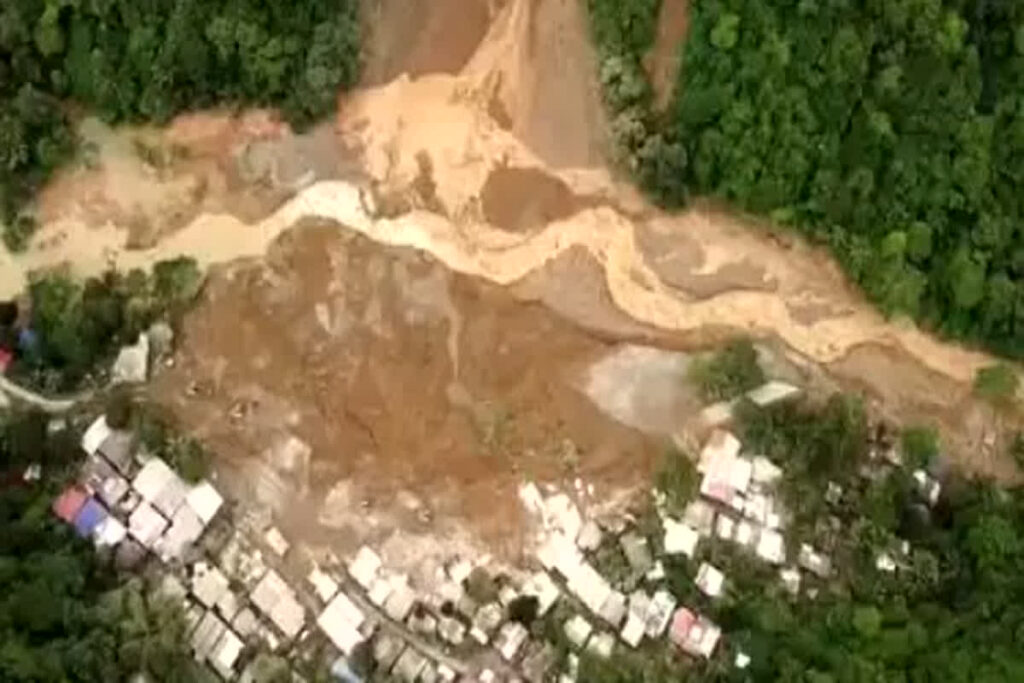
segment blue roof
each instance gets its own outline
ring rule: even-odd
[[[101,522],[105,520],[108,514],[105,508],[91,496],[85,503],[80,510],[74,521],[74,525],[77,533],[83,537],[88,537]]]

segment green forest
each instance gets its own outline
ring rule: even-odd
[[[216,105],[263,105],[279,107],[293,123],[302,125],[333,109],[337,91],[353,84],[358,76],[359,32],[358,0],[20,0],[4,0],[0,9],[0,215],[5,243],[15,249],[24,247],[33,229],[32,215],[25,208],[37,189],[76,149],[70,112],[82,107],[111,121],[140,120],[161,122],[182,111]]]
[[[613,114],[613,132],[625,161],[648,191],[665,203],[678,204],[691,195],[710,195],[799,230],[816,241],[829,245],[849,274],[887,314],[905,313],[942,334],[980,342],[1001,354],[1024,357],[1024,195],[1017,186],[1024,178],[1024,3],[985,0],[702,0],[690,3],[690,26],[672,102],[666,111],[655,111],[642,60],[654,41],[659,0],[588,0],[606,101]]]
[[[678,681],[768,681],[811,683],[878,681],[1009,682],[1024,679],[1024,490],[1001,490],[992,483],[949,476],[937,505],[925,506],[908,469],[880,467],[872,477],[862,473],[876,436],[859,401],[838,395],[823,405],[782,405],[765,411],[745,403],[740,414],[739,433],[750,452],[764,452],[786,471],[780,488],[795,518],[789,532],[829,554],[835,570],[827,580],[805,574],[801,596],[793,597],[782,588],[777,570],[755,560],[732,544],[716,540],[701,548],[694,562],[684,558],[665,563],[670,588],[681,601],[711,616],[726,633],[718,653],[710,662],[700,663],[676,652],[672,646],[658,644],[608,660],[586,659],[581,666],[581,679],[591,683],[666,683]],[[696,478],[690,458],[669,458],[659,482],[671,500],[692,500]],[[696,589],[692,579],[701,560],[711,561],[729,576],[727,594],[712,602]],[[939,452],[932,432],[911,428],[903,434],[904,451],[921,464]],[[876,565],[879,552],[890,552],[899,565],[891,574]],[[752,661],[745,671],[733,667],[733,657],[742,650]],[[840,485],[842,494],[830,501],[826,495],[828,481]],[[898,549],[903,539],[912,543],[905,555]]]

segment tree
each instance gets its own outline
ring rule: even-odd
[[[1019,379],[1014,369],[1008,365],[1001,363],[979,369],[975,377],[974,390],[977,395],[987,400],[997,403],[1005,403],[1011,401],[1015,398],[1019,383]]]

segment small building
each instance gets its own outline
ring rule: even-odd
[[[225,680],[233,680],[235,673],[235,666],[238,661],[244,646],[242,640],[227,627],[208,656],[208,660],[216,672]]]
[[[207,660],[214,651],[221,638],[228,629],[221,619],[211,611],[205,614],[192,634],[191,643],[195,659],[201,662]]]
[[[136,476],[132,483],[132,487],[138,492],[143,500],[155,508],[163,515],[168,518],[172,517],[179,507],[184,504],[188,493],[188,489],[184,482],[161,458],[152,457],[145,464]]]
[[[106,505],[111,508],[115,507],[127,494],[130,489],[128,481],[115,470],[113,466],[97,454],[87,456],[81,471],[81,480],[85,487],[96,495]]]
[[[259,623],[258,619],[253,611],[246,606],[237,612],[232,621],[231,626],[242,638],[248,640],[257,634],[259,627]]]
[[[666,590],[660,590],[655,592],[650,601],[644,621],[645,625],[645,634],[651,638],[660,637],[668,626],[677,603],[675,597]]]
[[[397,622],[404,622],[413,608],[416,602],[416,594],[409,585],[407,577],[402,576],[396,578],[392,582],[392,590],[389,596],[385,602],[383,608],[388,617]]]
[[[583,562],[573,567],[565,567],[564,570],[570,572],[566,577],[569,591],[575,595],[591,612],[598,613],[612,592],[610,584],[589,563]]]
[[[700,537],[699,531],[687,524],[667,517],[663,523],[665,532],[664,545],[665,553],[669,555],[684,555],[693,559]]]
[[[614,651],[615,639],[613,634],[606,632],[602,632],[593,635],[590,639],[587,648],[588,652],[601,659],[609,659]]]
[[[769,459],[761,454],[752,458],[752,466],[751,483],[760,486],[762,490],[772,487],[781,479],[783,472],[781,468],[776,465]]]
[[[801,389],[797,387],[787,383],[779,381],[770,381],[753,390],[749,391],[746,395],[749,400],[759,407],[767,407],[788,400],[798,397],[801,393]]]
[[[627,609],[627,603],[626,596],[618,590],[611,590],[606,599],[597,612],[597,615],[613,627],[617,629],[622,622],[626,615]]]
[[[227,578],[220,569],[205,562],[199,562],[194,565],[191,586],[192,593],[200,603],[209,609],[213,609],[223,598],[225,594],[230,593],[230,585]]]
[[[734,539],[736,530],[736,520],[732,517],[723,513],[718,516],[715,528],[715,534],[720,540],[731,541]]]
[[[307,578],[317,595],[323,603],[329,602],[339,589],[338,583],[328,574],[323,571],[318,567],[314,566]]]
[[[130,535],[146,548],[153,549],[168,525],[168,521],[154,508],[149,503],[142,501],[130,515],[128,527]]]
[[[379,555],[369,547],[364,545],[360,548],[355,557],[348,565],[348,570],[353,579],[365,590],[370,590],[383,564]]]
[[[189,489],[186,498],[186,503],[201,521],[204,527],[213,520],[223,504],[223,497],[212,485],[209,481],[204,480]]]
[[[633,571],[639,575],[644,575],[653,567],[654,561],[646,538],[635,532],[630,531],[621,536],[619,540],[620,545],[625,556]]]
[[[529,635],[528,631],[520,622],[506,622],[499,631],[495,639],[495,647],[506,661],[512,661],[517,655],[527,640]]]
[[[295,638],[301,630],[305,622],[305,610],[298,601],[293,590],[275,570],[269,570],[251,592],[250,597],[253,604],[289,639]]]
[[[83,434],[80,444],[84,452],[91,456],[96,454],[102,444],[113,431],[108,424],[105,415],[101,415],[89,426]]]
[[[538,601],[538,616],[545,616],[550,610],[560,597],[561,592],[557,585],[547,572],[539,571],[530,576],[523,588],[523,594],[535,596]]]
[[[831,562],[829,558],[818,552],[808,544],[802,544],[799,551],[798,560],[798,564],[803,568],[813,573],[821,578],[827,578],[831,572]]]
[[[680,608],[674,614],[670,631],[670,640],[686,653],[705,658],[710,658],[721,636],[721,629],[712,622],[703,617],[699,617],[687,608]]]
[[[921,469],[913,471],[912,476],[917,486],[919,493],[930,506],[935,506],[940,497],[942,488],[940,482]]]
[[[127,529],[121,521],[114,517],[108,515],[97,526],[94,531],[94,536],[95,542],[98,547],[106,547],[111,548],[115,547],[123,541],[127,535]]]
[[[788,567],[780,570],[780,579],[787,592],[794,596],[799,593],[801,581],[801,575],[799,571],[796,567]]]
[[[712,535],[714,528],[716,513],[715,509],[705,501],[701,500],[691,501],[684,513],[683,522],[693,528],[696,529],[700,536],[707,537]]]
[[[90,497],[83,504],[76,515],[73,523],[76,533],[83,538],[89,538],[93,536],[95,531],[108,518],[108,512],[98,501]]]
[[[758,542],[759,532],[759,527],[747,520],[741,519],[736,525],[734,537],[734,542],[738,545],[745,548],[752,548]]]
[[[589,621],[580,615],[577,615],[567,620],[564,625],[564,631],[570,642],[578,648],[582,649],[591,635],[593,628]]]
[[[761,530],[758,541],[756,552],[759,557],[772,564],[777,565],[783,564],[786,560],[785,545],[783,536],[777,530],[765,528]]]
[[[165,563],[182,557],[187,550],[199,539],[205,529],[201,520],[188,505],[181,505],[174,514],[171,520],[170,526],[156,544],[154,549]]]
[[[577,546],[582,550],[587,552],[594,551],[600,546],[603,536],[600,526],[594,520],[587,520],[582,526],[576,539]]]
[[[415,683],[421,674],[427,666],[429,662],[427,658],[413,648],[409,647],[400,655],[392,670],[392,675],[405,683]]]
[[[405,648],[405,643],[401,639],[382,632],[373,642],[373,658],[377,665],[377,669],[383,673],[389,673]]]
[[[360,630],[366,620],[365,615],[344,592],[338,592],[317,619],[317,624],[324,633],[346,656],[351,655],[356,646],[364,640],[363,634]]]
[[[53,503],[52,510],[57,517],[69,524],[73,524],[75,519],[88,498],[88,494],[80,486],[70,486],[64,490],[58,498]]]
[[[454,646],[459,646],[464,642],[466,633],[466,628],[464,624],[457,619],[443,615],[439,620],[438,625],[438,633],[443,640]]]
[[[504,611],[500,605],[492,602],[484,605],[478,610],[473,620],[471,631],[471,635],[481,644],[487,644],[491,637],[503,620],[504,615]]]
[[[702,563],[698,570],[695,582],[697,586],[703,593],[709,597],[714,598],[720,597],[724,589],[724,584],[725,576],[719,569],[708,563]]]
[[[279,557],[284,557],[290,548],[290,544],[277,527],[271,525],[264,534],[264,541],[273,553]]]

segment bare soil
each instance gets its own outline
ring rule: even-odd
[[[535,168],[500,167],[490,173],[482,189],[481,198],[483,213],[486,220],[493,225],[512,232],[528,232],[540,229],[552,222],[566,218],[579,211],[575,195],[564,181]]]
[[[655,43],[650,52],[645,58],[644,63],[655,94],[655,105],[657,109],[665,109],[671,100],[679,75],[681,65],[683,44],[689,27],[689,0],[662,0],[657,29]]]
[[[265,261],[229,267],[215,276],[202,302],[185,323],[185,347],[174,369],[159,377],[156,394],[175,409],[188,428],[209,441],[220,455],[238,462],[262,458],[267,445],[293,434],[312,447],[310,495],[322,498],[340,482],[352,482],[352,501],[366,500],[416,531],[421,525],[401,515],[403,492],[410,492],[433,515],[460,518],[494,547],[518,553],[519,505],[515,492],[524,477],[552,480],[579,476],[599,487],[617,487],[641,480],[658,454],[658,443],[604,416],[578,389],[584,369],[611,347],[539,305],[520,301],[501,288],[451,272],[432,259],[408,250],[383,247],[334,225],[316,224],[289,231],[272,246]]]

